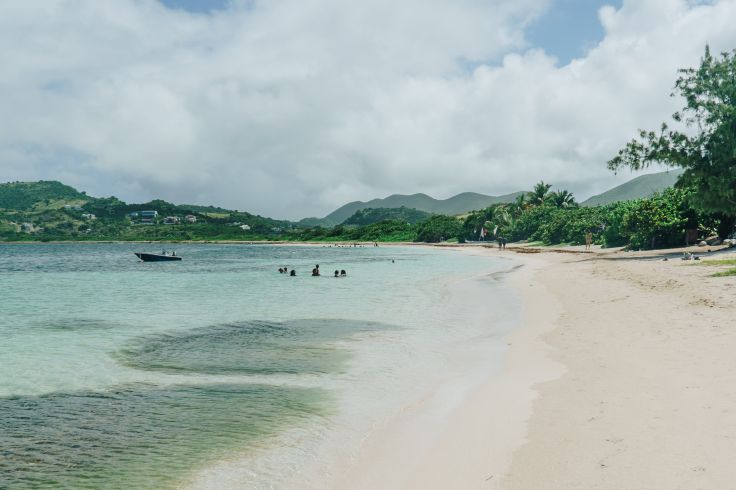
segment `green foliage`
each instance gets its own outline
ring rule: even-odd
[[[550,193],[548,196],[548,200],[550,204],[558,208],[563,208],[574,207],[578,206],[577,202],[576,202],[572,193],[566,190],[561,190]]]
[[[0,184],[0,208],[11,210],[15,210],[24,211],[29,210],[39,203],[49,203],[56,200],[84,200],[88,199],[86,195],[77,191],[73,188],[56,181],[39,181],[37,182],[13,182]]]
[[[429,218],[431,214],[426,212],[402,206],[398,208],[368,208],[357,211],[341,224],[348,225],[363,226],[387,220],[398,221],[402,221],[407,223],[416,224]]]
[[[386,220],[363,226],[345,226],[339,225],[332,228],[317,227],[293,230],[283,237],[288,240],[299,241],[357,242],[375,241],[388,242],[410,242],[415,240],[417,227],[404,221],[398,220]]]
[[[640,131],[639,138],[631,141],[607,165],[614,170],[627,166],[634,169],[641,169],[653,163],[661,163],[686,169],[678,183],[696,190],[690,196],[691,201],[697,208],[710,213],[720,213],[724,216],[736,216],[736,50],[729,53],[723,53],[719,59],[712,56],[707,46],[699,68],[682,69],[672,95],[684,97],[686,106],[672,116],[674,121],[692,129],[686,132],[670,129],[666,123],[657,131]]]
[[[717,224],[713,217],[697,211],[689,206],[692,191],[681,189],[668,189],[663,192],[656,194],[650,198],[624,202],[610,206],[604,234],[604,241],[607,246],[627,245],[636,249],[643,249],[684,245],[686,229],[699,229],[709,233]]]
[[[527,195],[527,199],[530,204],[534,206],[538,206],[544,204],[544,203],[548,197],[549,191],[552,186],[549,184],[545,184],[542,180],[539,183],[535,185],[532,191]]]
[[[419,225],[417,230],[416,241],[431,243],[435,243],[452,238],[457,238],[461,232],[462,224],[457,218],[443,215],[436,215]]]
[[[712,277],[723,277],[736,276],[736,268],[731,268],[731,269],[713,274]]]

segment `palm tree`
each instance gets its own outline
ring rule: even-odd
[[[545,184],[542,180],[539,183],[535,185],[533,189],[527,196],[529,203],[533,206],[538,206],[543,204],[549,196],[548,192],[552,185],[550,184]]]
[[[518,216],[522,212],[529,207],[529,203],[527,199],[527,194],[521,193],[516,197],[515,201],[511,204],[509,206],[511,213]]]
[[[555,207],[560,208],[565,208],[577,206],[573,194],[566,190],[561,190],[559,191],[553,192],[548,195],[548,202],[551,202]]]

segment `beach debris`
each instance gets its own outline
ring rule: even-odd
[[[688,252],[684,252],[683,255],[682,260],[693,260],[694,255],[692,253]]]

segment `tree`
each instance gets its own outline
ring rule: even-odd
[[[573,207],[577,206],[573,194],[566,190],[562,190],[550,193],[548,197],[548,201],[558,208],[566,208]]]
[[[637,170],[656,163],[685,168],[677,186],[693,188],[690,201],[697,209],[720,216],[719,235],[728,234],[736,220],[736,50],[722,54],[720,58],[713,57],[708,46],[698,68],[681,69],[672,96],[683,96],[687,105],[671,116],[674,121],[691,129],[685,132],[672,129],[664,122],[658,132],[640,130],[638,138],[631,141],[607,164],[613,171],[625,166]]]
[[[416,241],[420,241],[430,243],[434,243],[449,239],[459,237],[462,224],[457,218],[443,215],[435,215],[423,223],[419,224],[417,234]]]
[[[538,206],[544,204],[544,203],[548,197],[549,190],[552,187],[551,184],[546,184],[542,181],[541,181],[535,185],[532,191],[528,194],[527,199],[529,203],[533,206]]]

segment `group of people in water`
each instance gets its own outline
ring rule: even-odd
[[[278,269],[280,274],[287,274],[291,276],[296,276],[296,271],[294,269],[289,270],[288,267],[282,267]],[[342,269],[343,270],[334,270],[334,277],[338,278],[339,277],[347,277],[346,270]],[[319,267],[318,263],[312,270],[311,276],[316,277],[321,276]]]

